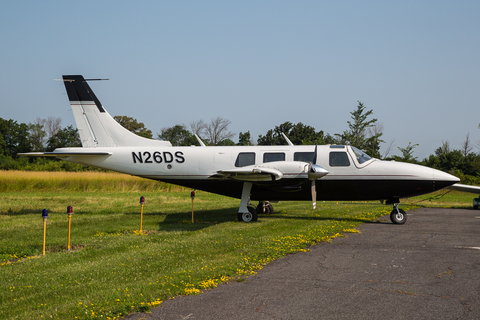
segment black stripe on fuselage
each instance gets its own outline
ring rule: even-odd
[[[321,180],[316,181],[317,200],[332,201],[358,201],[381,200],[404,198],[412,197],[433,192],[452,185],[452,181],[445,181],[417,180],[413,181],[405,180]],[[311,200],[311,183],[302,179],[295,181],[289,180],[289,184],[285,185],[268,183],[254,183],[251,192],[251,200],[262,201],[262,200],[277,201],[298,201]],[[244,182],[231,180],[162,180],[162,181],[186,187],[205,191],[240,199]]]

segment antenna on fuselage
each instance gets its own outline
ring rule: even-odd
[[[282,132],[281,133],[285,139],[289,146],[294,146],[294,145],[286,135]]]
[[[206,145],[204,143],[196,133],[195,136],[198,141],[202,147],[205,147]]]

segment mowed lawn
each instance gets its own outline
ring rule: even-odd
[[[148,311],[163,301],[179,295],[199,294],[204,290],[228,281],[242,281],[269,262],[291,253],[308,250],[308,246],[353,232],[358,225],[389,213],[392,207],[375,202],[318,202],[316,211],[312,209],[310,202],[282,202],[274,205],[274,214],[260,217],[256,223],[241,223],[236,220],[239,200],[197,191],[194,203],[194,223],[192,223],[192,209],[191,190],[125,175],[110,173],[29,173],[0,171],[0,281],[0,319],[37,319],[46,318],[69,319],[117,319],[134,311]],[[46,255],[42,256],[43,232],[42,208],[49,211],[46,230]],[[71,230],[71,250],[67,252],[68,226],[67,206],[73,206]],[[407,209],[433,201],[426,198],[407,200],[402,208]],[[465,206],[470,204],[472,196],[461,194],[447,200],[452,203],[462,201]],[[140,233],[140,195],[146,198],[142,226],[144,232]],[[435,204],[442,205],[440,194],[436,194]]]

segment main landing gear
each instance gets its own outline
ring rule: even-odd
[[[268,215],[273,214],[274,211],[273,208],[272,204],[266,201],[260,201],[257,207],[256,208],[257,213],[260,214],[264,214]]]
[[[237,215],[238,221],[243,222],[254,222],[258,220],[258,214],[273,214],[273,208],[272,204],[266,201],[260,201],[257,207],[256,207],[250,203],[250,194],[252,186],[252,183],[248,182],[244,182],[242,192],[240,207]]]
[[[404,224],[407,220],[407,215],[405,211],[401,209],[398,208],[399,203],[394,203],[392,212],[390,214],[390,218],[393,224]]]
[[[242,222],[248,222],[257,221],[258,219],[258,214],[256,208],[252,205],[250,203],[250,194],[252,186],[252,183],[248,182],[244,182],[242,192],[241,201],[239,209],[237,216],[238,217],[238,221]]]

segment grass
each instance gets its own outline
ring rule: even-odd
[[[240,223],[235,220],[239,200],[197,191],[195,202],[195,223],[192,224],[190,190],[157,183],[152,186],[150,181],[119,174],[93,173],[31,173],[31,183],[42,187],[18,192],[12,180],[19,181],[29,188],[29,174],[0,172],[0,180],[3,190],[0,194],[0,265],[0,319],[39,319],[46,318],[69,319],[117,319],[134,311],[146,311],[175,296],[196,294],[226,281],[240,281],[259,270],[266,264],[287,254],[309,250],[308,246],[354,232],[359,224],[376,219],[392,210],[378,203],[318,202],[316,210],[312,210],[310,202],[284,202],[274,205],[275,213],[269,216],[261,216],[258,223]],[[68,228],[67,205],[73,206],[71,251],[66,253]],[[46,255],[42,257],[43,223],[40,213],[45,207],[49,212],[46,234]],[[139,233],[140,221],[139,196],[146,196],[143,220],[143,233]],[[462,196],[449,194],[434,202],[439,204],[446,199],[449,204]],[[421,204],[429,202],[425,197],[409,200]],[[4,181],[12,186],[9,190],[3,186]]]

